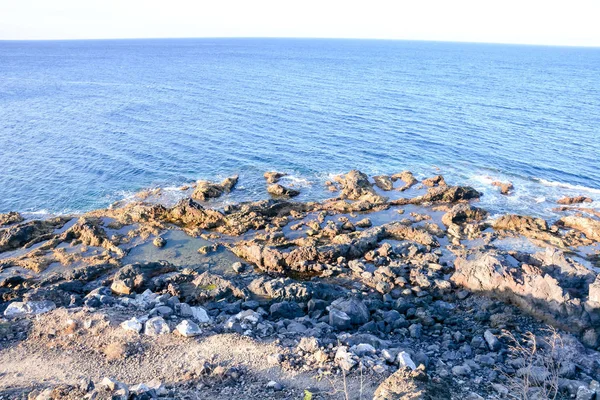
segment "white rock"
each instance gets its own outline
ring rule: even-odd
[[[397,358],[398,364],[399,362],[400,367],[407,367],[414,371],[417,367],[414,362],[411,358],[409,354],[403,351],[398,354]]]
[[[170,329],[168,325],[162,317],[155,317],[148,320],[145,324],[145,334],[151,336],[156,336],[170,333]]]
[[[352,355],[347,350],[347,346],[339,346],[336,352],[335,357],[335,361],[340,367],[346,371],[350,371],[357,363],[356,361],[352,359]]]
[[[184,320],[176,326],[176,329],[179,334],[185,337],[191,337],[196,336],[201,334],[202,332],[198,325],[195,323],[191,321],[187,320]]]
[[[192,316],[195,321],[201,324],[208,323],[212,322],[210,317],[209,317],[207,312],[204,308],[200,307],[191,307],[192,311]]]
[[[138,333],[141,331],[143,326],[141,321],[137,318],[135,317],[121,323],[121,325],[120,325],[124,330],[137,332]]]
[[[362,357],[366,355],[371,355],[376,354],[376,350],[372,345],[364,343],[359,343],[361,344],[356,345],[351,348],[351,351],[356,355],[360,357]]]
[[[49,301],[30,301],[28,302],[16,302],[10,303],[4,312],[4,317],[18,317],[26,315],[36,315],[48,312],[56,308],[56,306],[53,302]]]

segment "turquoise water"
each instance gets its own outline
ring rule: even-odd
[[[320,199],[330,195],[321,184],[332,175],[355,167],[371,174],[411,169],[421,178],[441,171],[451,183],[472,185],[485,193],[482,204],[495,212],[509,211],[549,215],[556,199],[564,194],[586,194],[600,200],[600,49],[360,40],[238,39],[146,40],[29,42],[0,42],[0,212],[15,210],[42,214],[90,210],[127,197],[141,189],[160,186],[177,198],[179,192],[168,189],[201,178],[217,179],[239,172],[240,186],[225,201],[267,198],[262,173],[267,170],[284,170],[292,175],[286,182],[302,188],[302,199]],[[490,182],[496,179],[513,181],[516,189],[513,196],[500,196]]]

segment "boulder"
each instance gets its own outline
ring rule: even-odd
[[[195,323],[191,321],[187,320],[182,320],[176,327],[176,332],[184,337],[192,337],[200,335],[202,331],[199,326]]]
[[[220,183],[216,183],[208,181],[198,181],[195,189],[191,197],[198,200],[205,201],[212,198],[217,198],[224,194],[224,193],[228,193],[234,188],[238,181],[238,176],[234,175],[225,179]]]
[[[501,194],[507,195],[514,187],[512,183],[508,182],[504,183],[505,182],[495,181],[491,183],[493,184],[491,185],[499,187],[500,189]]]
[[[0,226],[9,225],[22,222],[24,219],[19,212],[9,212],[7,213],[0,213]]]
[[[444,225],[449,226],[453,224],[460,224],[468,222],[476,221],[480,221],[486,218],[488,214],[485,210],[473,206],[467,203],[462,203],[454,206],[442,217],[442,221]]]
[[[168,325],[165,320],[161,317],[154,317],[145,322],[145,326],[144,333],[149,336],[157,336],[170,333],[171,331]]]
[[[294,302],[283,301],[283,302],[272,304],[269,310],[272,318],[277,319],[283,318],[286,319],[292,319],[300,317],[304,315],[304,313],[298,304]]]
[[[335,178],[342,188],[341,195],[341,199],[358,200],[366,201],[372,203],[384,203],[387,199],[384,197],[378,195],[373,188],[367,175],[357,170],[353,170],[345,175],[338,176]]]
[[[56,308],[55,303],[47,300],[43,301],[37,301],[15,302],[10,303],[4,312],[4,316],[8,318],[22,317],[28,315],[37,315],[45,313],[50,311]]]
[[[353,325],[361,325],[369,321],[370,317],[369,311],[367,307],[363,301],[356,298],[349,298],[345,299],[338,299],[331,303],[330,308],[330,314],[332,310],[337,310],[342,312],[346,314],[350,319],[350,323]]]
[[[151,279],[156,276],[177,270],[176,266],[164,261],[158,262],[151,262],[130,264],[123,267],[117,271],[113,277],[113,281],[111,285],[111,290],[115,293],[122,295],[128,295],[136,292],[140,293],[146,289],[150,283]]]
[[[264,173],[264,177],[269,184],[277,183],[281,178],[287,175],[286,173],[277,172],[273,171],[269,171]]]
[[[373,177],[376,186],[385,191],[388,191],[393,190],[393,182],[391,177],[386,175],[379,175]]]
[[[416,184],[418,181],[410,171],[403,171],[403,172],[395,174],[391,176],[392,181],[402,180],[402,181],[406,184],[397,190],[404,191]]]
[[[577,230],[584,233],[587,238],[595,241],[600,243],[600,220],[594,219],[589,217],[577,216],[567,216],[561,218],[558,222],[561,226]]]
[[[446,186],[446,183],[442,175],[438,175],[430,178],[428,178],[422,181],[423,185],[430,187],[442,186]]]
[[[271,195],[277,197],[295,197],[299,195],[300,193],[298,190],[287,188],[279,184],[275,183],[276,184],[272,184],[267,187],[267,192]]]
[[[576,196],[574,197],[565,197],[558,200],[557,203],[563,205],[568,205],[584,203],[590,203],[594,201],[590,198],[585,196]]]

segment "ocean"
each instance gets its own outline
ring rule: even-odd
[[[393,173],[408,169],[420,178],[442,173],[450,184],[470,185],[484,193],[480,204],[494,213],[514,212],[552,218],[556,200],[564,195],[588,195],[600,206],[600,48],[580,48],[397,41],[302,39],[174,39],[166,40],[48,41],[0,42],[0,212],[20,211],[28,215],[48,215],[87,211],[129,198],[138,190],[160,187],[176,201],[178,186],[199,179],[219,180],[233,174],[240,174],[239,187],[224,200],[229,202],[267,198],[263,173],[269,169],[288,172],[285,183],[301,188],[301,200],[318,200],[331,197],[322,184],[336,174],[356,168],[370,174]],[[512,181],[516,189],[511,196],[502,196],[491,181]]]

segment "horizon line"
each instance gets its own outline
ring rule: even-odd
[[[0,42],[60,42],[93,41],[115,41],[138,40],[183,40],[206,39],[267,39],[280,40],[284,39],[301,40],[353,40],[376,41],[392,41],[415,42],[444,43],[465,44],[507,45],[545,47],[590,48],[588,49],[600,48],[600,44],[596,45],[576,44],[557,44],[535,43],[494,42],[479,41],[459,40],[423,39],[388,38],[354,37],[330,37],[276,36],[199,36],[197,37],[192,36],[188,37],[129,37],[107,38],[70,38],[14,39],[4,39],[0,38]]]

